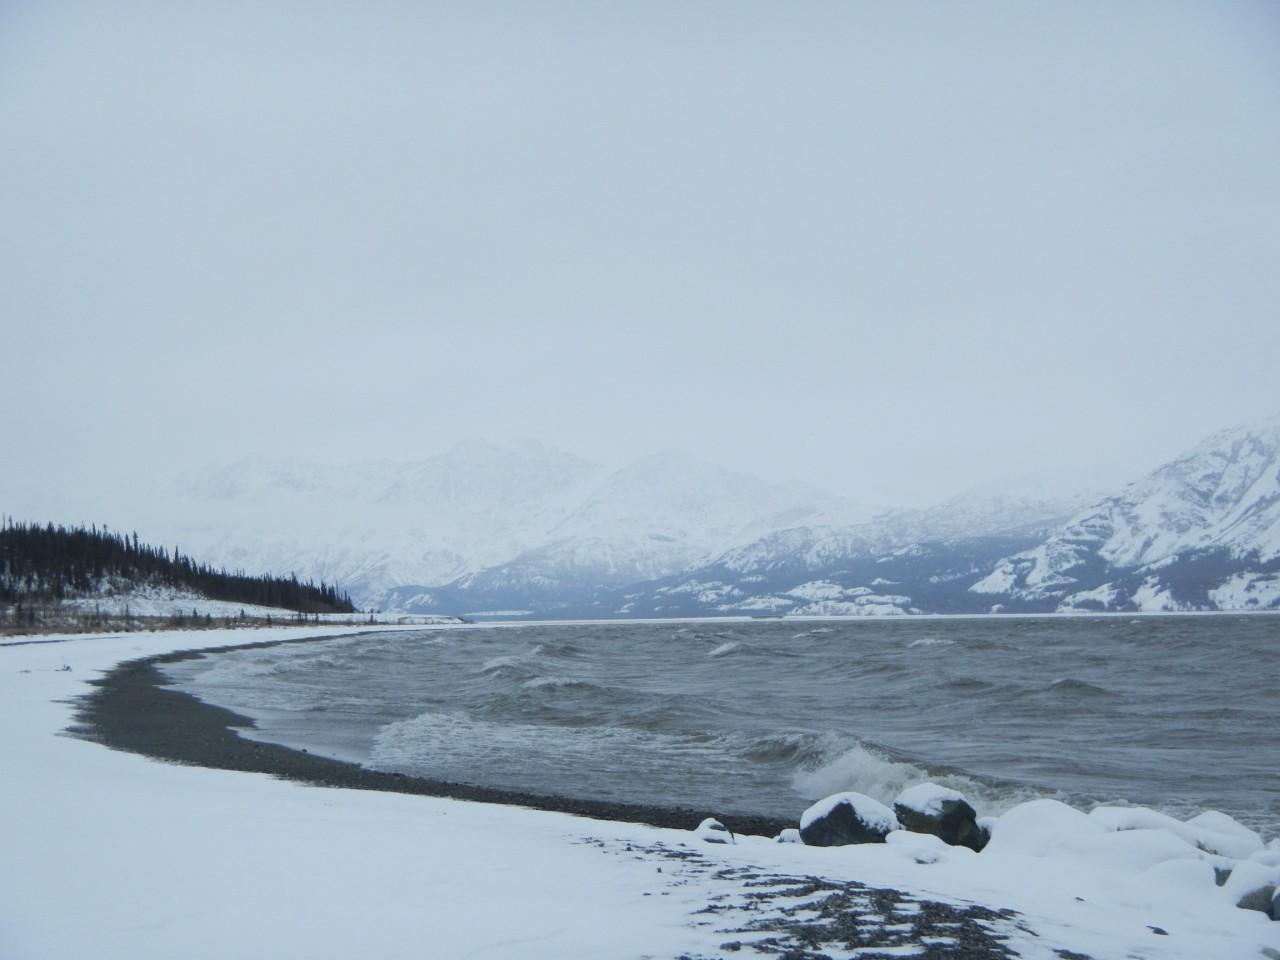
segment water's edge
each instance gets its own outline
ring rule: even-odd
[[[173,688],[160,665],[196,659],[207,654],[345,639],[350,635],[267,641],[180,651],[122,662],[90,684],[97,688],[75,702],[75,723],[66,733],[115,749],[160,760],[209,768],[259,773],[316,786],[382,791],[521,806],[601,820],[640,823],[662,828],[691,829],[707,816],[715,816],[739,834],[770,836],[796,824],[778,818],[739,812],[618,803],[482,787],[367,769],[357,764],[238,735],[236,730],[256,728],[253,720]]]

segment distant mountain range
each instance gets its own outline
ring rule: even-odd
[[[207,563],[252,571],[286,571],[343,586],[360,606],[388,611],[515,617],[607,617],[1280,609],[1280,416],[1254,426],[1221,432],[1113,495],[1061,499],[967,494],[932,507],[871,515],[866,509],[814,488],[774,484],[669,451],[612,470],[539,443],[468,443],[423,461],[326,466],[295,461],[247,460],[211,473],[187,476],[154,500],[160,520],[142,532],[171,540]]]
[[[189,474],[153,496],[144,533],[230,569],[291,571],[344,586],[361,606],[418,613],[431,591],[443,590],[474,611],[473,598],[495,594],[537,600],[670,576],[707,557],[780,529],[806,524],[845,524],[866,516],[866,510],[816,488],[774,484],[672,451],[646,457],[614,470],[530,440],[507,444],[465,442],[443,454],[415,462],[374,462],[332,466],[289,460],[246,460],[213,472]]]

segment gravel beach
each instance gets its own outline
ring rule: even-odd
[[[358,765],[240,736],[235,730],[254,727],[253,720],[171,688],[159,666],[212,653],[298,643],[323,643],[327,638],[266,641],[171,653],[124,662],[91,683],[97,688],[75,705],[77,722],[70,732],[110,747],[169,761],[221,769],[263,773],[320,786],[395,792],[519,806],[566,813],[594,819],[645,824],[662,828],[691,829],[707,816],[715,816],[737,833],[770,837],[795,824],[775,818],[728,811],[680,809],[576,799],[566,796],[530,794],[369,770]]]

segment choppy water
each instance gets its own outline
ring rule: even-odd
[[[259,737],[387,770],[523,791],[793,817],[811,800],[839,790],[857,790],[888,801],[904,786],[927,779],[964,791],[981,813],[996,813],[1021,800],[1051,795],[1083,807],[1117,801],[1148,805],[1184,818],[1209,807],[1227,812],[1271,837],[1280,833],[1280,616],[713,622],[529,625],[392,633],[220,654],[165,667],[184,690],[257,719]]]

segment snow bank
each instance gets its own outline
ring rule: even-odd
[[[1164,814],[1144,808],[1102,806],[1091,811],[1090,816],[1113,830],[1155,829],[1168,831],[1194,847],[1212,854],[1235,859],[1245,859],[1264,848],[1262,838],[1230,817],[1217,811],[1207,811],[1185,822]]]

